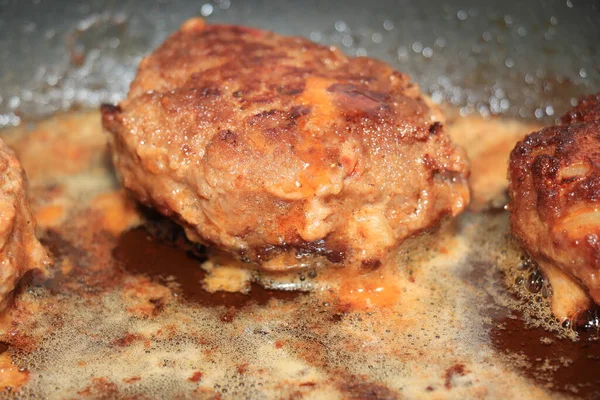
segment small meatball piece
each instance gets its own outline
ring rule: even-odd
[[[334,263],[374,266],[405,238],[436,226],[442,217],[459,215],[469,203],[468,163],[462,150],[454,146],[446,134],[438,111],[406,76],[379,61],[367,58],[349,58],[335,48],[322,46],[301,38],[289,38],[250,28],[206,24],[198,19],[189,21],[141,64],[127,98],[118,106],[103,106],[103,125],[109,133],[114,163],[123,183],[142,201],[182,224],[190,240],[215,246],[268,269],[278,270],[306,256],[317,255]]]
[[[45,272],[50,261],[46,251],[35,236],[35,222],[26,197],[26,180],[24,172],[13,151],[0,140],[0,172],[1,176],[0,187],[0,310],[5,308],[12,293],[21,277],[29,270],[38,269]]]
[[[528,136],[516,146],[511,155],[509,170],[511,205],[511,229],[526,250],[538,263],[550,281],[553,291],[552,307],[555,315],[562,319],[572,319],[591,305],[590,297],[596,304],[600,304],[600,96],[596,95],[585,98],[580,105],[562,117],[563,124],[546,128]]]

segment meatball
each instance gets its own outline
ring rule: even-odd
[[[28,271],[34,269],[45,271],[49,263],[49,258],[45,250],[35,236],[35,222],[26,197],[26,180],[23,169],[12,151],[0,139],[0,173],[2,177],[0,184],[0,310],[5,308],[12,292],[20,279]]]
[[[349,58],[335,48],[318,45],[305,39],[283,37],[273,33],[244,27],[205,24],[199,18],[188,21],[151,55],[143,59],[126,99],[117,106],[102,106],[103,125],[109,134],[114,163],[123,183],[137,198],[183,225],[189,240],[215,246],[268,269],[280,269],[303,263],[305,256],[345,265],[377,266],[393,247],[409,236],[433,228],[445,215],[455,216],[465,209],[469,201],[468,164],[463,151],[452,144],[445,132],[440,115],[407,76],[392,69],[389,65],[369,58]]]
[[[564,116],[561,125],[549,127],[528,136],[517,144],[511,155],[509,170],[511,206],[511,229],[526,250],[538,263],[549,279],[553,290],[552,308],[555,315],[562,319],[572,319],[591,305],[590,297],[595,303],[600,304],[600,95],[584,98],[578,106]]]

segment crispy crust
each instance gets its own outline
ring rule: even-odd
[[[24,172],[13,151],[0,140],[0,273],[0,309],[5,308],[12,292],[23,275],[29,270],[38,269],[45,271],[49,263],[49,258],[45,250],[35,236],[35,221],[26,198],[26,180]]]
[[[348,58],[337,49],[321,46],[304,39],[282,37],[269,32],[234,26],[206,25],[200,20],[190,20],[151,55],[144,59],[126,100],[118,106],[102,107],[104,129],[110,132],[114,161],[123,182],[140,200],[182,223],[190,240],[215,245],[260,263],[292,248],[303,255],[309,248],[335,259],[373,263],[406,237],[436,225],[442,216],[459,214],[468,204],[468,164],[461,149],[456,148],[445,135],[438,110],[432,109],[409,78],[381,62],[366,58]]]
[[[562,124],[568,124],[582,122],[589,122],[600,121],[600,93],[596,94],[590,95],[580,100],[578,105],[561,117]]]
[[[586,288],[596,303],[600,303],[600,281],[598,274],[600,267],[600,222],[599,218],[600,204],[600,95],[586,97],[578,106],[563,117],[563,125],[549,127],[528,136],[516,146],[511,155],[509,170],[511,205],[511,224],[513,232],[528,252],[543,264],[550,263],[578,280]]]

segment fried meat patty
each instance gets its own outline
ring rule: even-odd
[[[561,125],[549,127],[528,136],[517,144],[511,155],[509,169],[512,231],[532,257],[536,259],[550,280],[553,288],[553,312],[561,318],[571,318],[589,306],[588,293],[596,304],[600,304],[600,94],[584,98],[578,106],[563,116]]]
[[[109,134],[114,163],[124,185],[142,202],[181,223],[191,241],[219,247],[270,269],[284,266],[266,262],[289,250],[300,260],[306,255],[321,255],[334,262],[376,265],[390,249],[409,236],[435,226],[444,215],[457,215],[469,204],[468,163],[462,150],[456,147],[445,134],[439,111],[430,105],[407,76],[392,69],[389,65],[369,58],[349,58],[335,48],[318,45],[305,39],[284,37],[266,31],[234,26],[206,25],[199,18],[188,21],[158,49],[142,61],[127,98],[118,106],[102,106],[103,124]]]
[[[49,258],[45,250],[35,236],[35,222],[26,197],[26,180],[24,172],[13,151],[0,140],[0,273],[0,310],[5,308],[7,301],[19,280],[26,272],[32,269],[38,269],[45,271],[49,263]]]

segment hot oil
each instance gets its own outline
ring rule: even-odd
[[[210,293],[203,289],[202,282],[206,274],[200,266],[207,256],[183,239],[183,234],[178,228],[170,226],[165,229],[176,231],[168,236],[176,240],[169,241],[164,238],[160,239],[151,234],[145,227],[139,227],[124,233],[120,238],[118,244],[113,253],[116,261],[128,272],[134,274],[146,274],[166,284],[173,282],[186,300],[206,306],[224,306],[238,308],[250,303],[265,304],[272,299],[293,300],[303,292],[293,291],[268,290],[254,282],[248,294],[237,292],[233,293],[221,291]]]
[[[554,391],[589,398],[597,398],[600,394],[600,379],[596,372],[600,366],[600,335],[598,329],[598,308],[591,309],[573,324],[563,323],[553,316],[550,306],[551,287],[539,269],[520,249],[512,238],[488,235],[483,238],[481,253],[472,255],[472,262],[479,267],[466,277],[471,284],[484,287],[488,295],[487,301],[495,306],[487,313],[490,317],[490,340],[494,347],[529,378]],[[508,225],[508,218],[500,213],[485,220],[489,233],[497,232],[499,227]],[[495,264],[489,261],[490,254],[496,260]]]
[[[304,295],[267,290],[254,283],[248,294],[208,293],[201,289],[203,251],[185,241],[181,234],[143,214],[131,219],[142,224],[129,227],[105,223],[107,215],[122,215],[110,209],[95,209],[95,197],[117,188],[111,173],[95,174],[102,167],[97,156],[88,162],[99,168],[85,168],[64,179],[49,166],[42,179],[31,179],[34,210],[42,210],[48,201],[67,205],[65,218],[41,228],[43,239],[56,258],[54,278],[24,286],[9,314],[2,319],[0,340],[11,346],[5,352],[16,366],[29,371],[26,385],[9,393],[16,397],[61,398],[185,397],[258,398],[474,398],[548,398],[574,394],[594,398],[599,384],[591,371],[597,370],[597,344],[590,335],[564,327],[548,317],[548,304],[540,292],[519,297],[505,289],[505,275],[514,284],[522,254],[509,238],[506,212],[468,213],[435,233],[407,240],[393,262],[357,276],[344,269],[299,272],[311,284],[312,292]],[[102,135],[97,112],[79,115],[89,134]],[[59,129],[63,117],[58,116],[43,129]],[[48,176],[61,190],[46,187]],[[98,183],[96,194],[90,194],[90,182]],[[52,140],[43,149],[53,153]],[[116,196],[116,203],[127,201],[126,197]],[[63,139],[76,135],[68,129]],[[488,125],[492,130],[498,124],[495,120]]]

